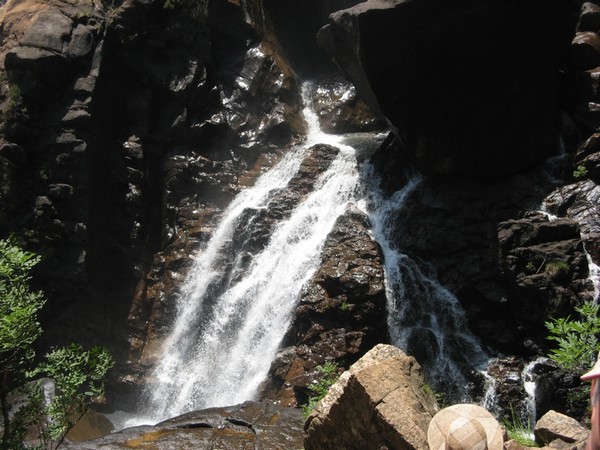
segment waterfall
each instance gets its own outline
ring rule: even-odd
[[[470,334],[458,300],[436,280],[435,275],[392,246],[392,219],[402,208],[404,201],[419,185],[420,179],[416,176],[405,187],[388,198],[384,197],[377,185],[379,178],[368,163],[358,165],[356,155],[384,137],[376,134],[328,135],[319,130],[318,119],[310,107],[309,86],[302,90],[305,107],[304,113],[308,129],[305,143],[290,151],[269,171],[261,176],[256,183],[239,194],[224,212],[210,239],[198,253],[182,288],[170,334],[164,343],[160,359],[150,375],[143,399],[144,411],[134,419],[125,421],[124,426],[153,423],[193,410],[237,404],[254,398],[261,383],[265,380],[280,343],[291,321],[301,289],[318,267],[324,242],[335,221],[350,202],[369,212],[373,227],[373,236],[381,244],[384,254],[389,317],[388,324],[392,343],[416,357],[423,366],[430,384],[437,390],[451,393],[452,398],[469,398],[467,372],[479,367],[487,358],[476,339]],[[339,149],[328,167],[312,183],[312,190],[268,230],[268,238],[257,247],[246,248],[245,236],[254,236],[252,229],[301,168],[303,159],[317,143],[329,144]]]
[[[343,212],[348,202],[355,201],[358,179],[357,165],[353,148],[342,144],[338,138],[318,132],[316,115],[307,107],[304,112],[309,128],[307,143],[290,152],[252,187],[239,194],[227,209],[208,243],[196,256],[194,265],[183,288],[171,334],[165,342],[161,359],[151,375],[145,398],[147,421],[157,421],[196,409],[236,404],[253,398],[261,382],[265,379],[280,342],[289,325],[302,286],[314,272],[320,262],[320,253],[326,237],[338,216]],[[287,219],[277,223],[263,249],[251,255],[230,250],[231,244],[250,222],[247,217],[266,209],[273,194],[282,190],[297,171],[310,146],[317,142],[334,143],[340,150],[328,169],[317,178],[312,191],[289,215]]]
[[[589,277],[593,284],[594,288],[594,302],[599,304],[600,300],[600,266],[594,263],[590,254],[586,250],[586,257],[588,262],[589,272]]]
[[[490,359],[475,337],[469,330],[462,306],[454,295],[439,283],[433,270],[427,270],[427,264],[418,264],[408,256],[402,253],[393,245],[394,217],[403,210],[405,201],[421,182],[421,176],[413,176],[405,187],[386,198],[376,184],[379,180],[371,166],[365,166],[363,178],[370,181],[367,202],[374,237],[380,244],[384,253],[388,314],[388,327],[392,343],[415,357],[424,368],[427,381],[436,391],[445,393],[450,401],[471,401],[470,373],[482,370]]]

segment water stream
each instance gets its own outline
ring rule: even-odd
[[[477,339],[470,331],[461,305],[456,297],[439,283],[433,270],[424,263],[419,264],[395,247],[393,243],[394,227],[394,217],[402,212],[406,199],[418,186],[422,179],[419,175],[413,176],[403,189],[386,198],[377,186],[378,178],[371,166],[364,166],[364,180],[374,180],[367,191],[367,203],[374,237],[380,244],[384,254],[388,316],[388,327],[392,343],[417,359],[424,369],[427,382],[438,392],[444,392],[448,401],[458,402],[471,401],[473,391],[468,373],[482,372],[490,359]]]
[[[320,253],[326,237],[338,216],[343,212],[348,202],[355,201],[359,178],[354,149],[341,143],[341,138],[322,134],[318,131],[316,115],[308,108],[304,111],[310,128],[306,143],[288,154],[253,186],[240,194],[226,210],[218,227],[205,247],[198,255],[183,289],[172,332],[165,344],[162,359],[151,375],[152,383],[148,386],[144,400],[146,421],[154,422],[192,410],[236,404],[253,398],[260,384],[265,378],[280,342],[289,325],[302,286],[315,271],[320,261]],[[272,194],[284,188],[298,169],[309,148],[316,143],[334,143],[340,150],[328,169],[318,177],[310,194],[290,213],[289,218],[277,224],[264,248],[255,254],[244,254],[244,270],[235,271],[240,253],[227,251],[229,245],[248,223],[248,216],[267,207]],[[226,266],[234,267],[224,276]],[[225,260],[233,254],[234,262]]]

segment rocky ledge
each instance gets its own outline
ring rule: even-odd
[[[302,412],[296,409],[278,407],[268,403],[247,402],[241,405],[219,408],[213,408],[201,411],[188,413],[153,426],[143,426],[127,429],[93,441],[71,442],[60,447],[69,450],[118,450],[139,448],[161,450],[175,449],[180,450],[218,450],[265,449],[302,449],[303,432],[302,425],[304,420]]]

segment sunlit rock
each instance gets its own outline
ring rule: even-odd
[[[368,450],[381,448],[427,450],[427,429],[431,420],[437,409],[436,402],[431,393],[425,393],[419,364],[414,359],[395,347],[387,345],[377,345],[345,372],[341,376],[308,417],[305,424],[306,435],[303,446],[308,450],[358,448]]]

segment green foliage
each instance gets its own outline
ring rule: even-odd
[[[600,306],[591,302],[587,302],[576,308],[576,310],[580,317],[579,319],[563,318],[553,319],[545,323],[549,333],[548,339],[558,342],[558,347],[550,351],[550,358],[558,364],[563,369],[581,373],[589,369],[595,360],[600,348],[598,337],[600,333],[600,319],[598,315]]]
[[[511,419],[502,421],[502,423],[510,440],[514,440],[524,447],[539,447],[535,440],[531,425],[529,422],[525,422],[519,418],[517,413],[514,410],[511,406]]]
[[[432,387],[428,384],[424,383],[421,388],[425,394],[434,398],[440,408],[444,408],[451,405],[448,402],[445,392],[434,391]]]
[[[307,404],[303,408],[305,416],[308,416],[312,411],[320,400],[326,395],[329,389],[338,379],[338,364],[334,362],[328,362],[315,368],[321,375],[319,380],[311,382],[308,386],[314,395],[310,396]]]
[[[525,268],[526,273],[532,275],[530,274],[534,274],[537,272],[537,268],[533,262],[532,261],[528,261]]]
[[[11,84],[9,87],[4,108],[0,114],[0,118],[4,125],[5,130],[12,127],[16,122],[28,120],[28,115],[27,110],[24,106],[20,88],[15,84]]]
[[[13,238],[5,240],[0,240],[0,397],[4,397],[8,391],[17,387],[19,382],[33,357],[31,346],[40,335],[42,331],[36,315],[45,303],[42,292],[32,291],[29,286],[30,277],[29,272],[39,261],[39,257],[32,253],[24,251],[18,246]]]
[[[342,311],[349,311],[351,309],[351,305],[348,303],[344,301],[340,304],[339,309]]]
[[[584,165],[578,165],[572,174],[575,179],[583,178],[589,173]]]
[[[42,416],[49,419],[42,422],[38,428],[40,440],[45,443],[45,448],[53,448],[54,443],[60,443],[66,434],[86,411],[91,403],[104,394],[104,379],[108,371],[114,364],[112,356],[106,349],[99,347],[94,347],[86,351],[78,344],[72,344],[66,347],[57,349],[46,355],[46,360],[30,373],[31,377],[46,376],[54,381],[54,394],[50,402],[42,407]],[[37,393],[33,392],[32,401],[37,402]]]
[[[114,363],[107,350],[97,347],[84,351],[80,346],[75,344],[53,351],[46,356],[45,361],[30,371],[34,355],[32,345],[42,332],[37,316],[45,301],[42,293],[33,291],[29,287],[31,269],[40,261],[39,256],[21,249],[13,238],[0,241],[0,404],[3,433],[0,443],[1,450],[18,450],[26,448],[23,443],[26,433],[34,427],[37,431],[41,445],[34,448],[45,449],[56,449],[67,432],[85,412],[91,402],[103,394],[105,376]],[[30,382],[34,377],[45,376],[54,380],[55,394],[49,403],[45,400],[40,382]],[[11,405],[8,400],[9,393],[18,393],[24,399],[22,405]]]
[[[40,259],[37,255],[23,250],[18,246],[14,238],[0,240],[0,408],[2,413],[3,427],[3,434],[0,449],[15,448],[15,433],[9,421],[10,406],[7,399],[8,393],[23,386],[26,372],[34,356],[31,346],[36,339],[41,335],[42,330],[37,318],[37,313],[43,307],[45,301],[41,292],[32,291],[29,286],[30,277],[29,272],[38,263]]]
[[[559,260],[552,260],[547,263],[544,270],[549,275],[553,278],[567,276],[569,272],[569,266],[567,262]]]

